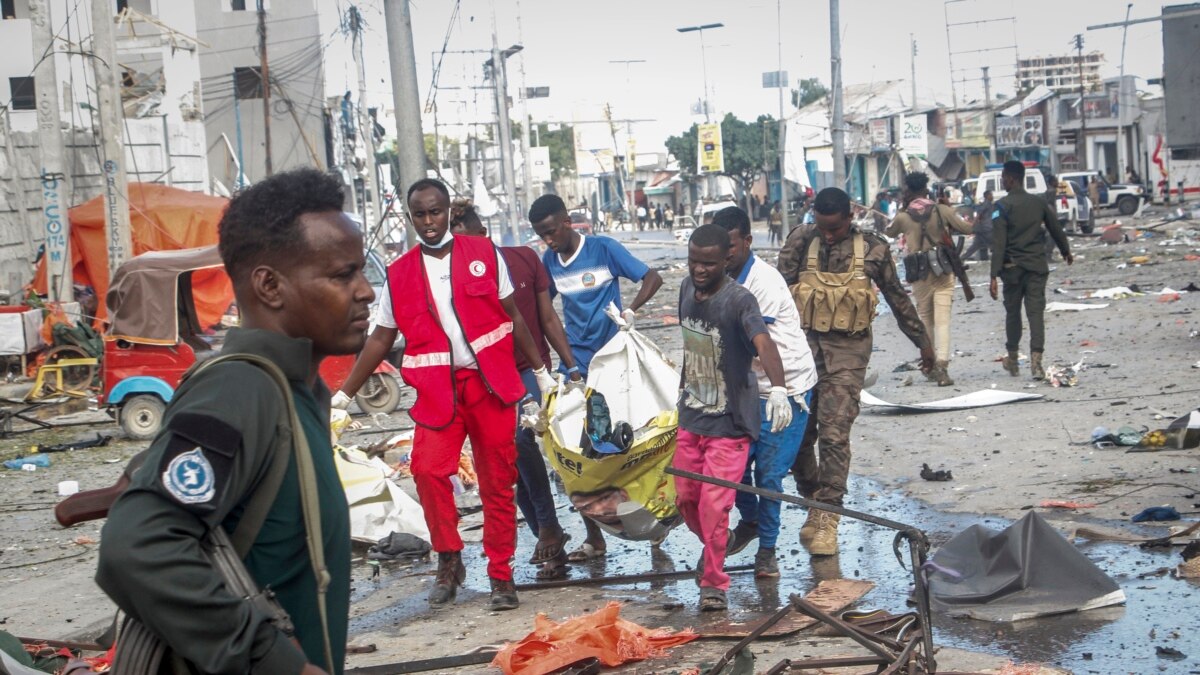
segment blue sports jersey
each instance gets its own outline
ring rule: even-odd
[[[555,251],[547,251],[542,258],[551,280],[550,292],[552,297],[562,294],[565,330],[576,362],[585,376],[595,353],[615,335],[619,328],[604,312],[610,301],[622,309],[619,276],[639,283],[650,268],[634,257],[617,240],[600,236],[581,236],[581,241],[574,255],[564,263]]]

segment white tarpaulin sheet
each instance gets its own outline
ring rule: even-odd
[[[339,446],[335,448],[335,462],[350,508],[351,537],[355,540],[373,544],[394,532],[411,534],[429,542],[430,536],[424,519],[422,506],[387,478],[393,470],[379,458],[370,458],[363,452],[352,448],[348,449]]]
[[[628,422],[635,430],[643,426],[661,412],[675,409],[679,393],[679,375],[672,364],[653,341],[635,330],[619,332],[594,355],[588,371],[587,386],[605,396],[611,420]],[[606,313],[619,324],[625,324],[617,315],[615,306],[610,305]]]
[[[1042,399],[1043,395],[1010,392],[998,390],[982,390],[947,399],[915,404],[897,404],[884,401],[871,394],[869,391],[863,390],[860,395],[861,405],[874,407],[886,412],[917,413],[951,411],[993,406],[1017,402]]]
[[[1049,312],[1058,311],[1083,311],[1097,309],[1102,309],[1108,307],[1109,303],[1097,304],[1069,303],[1062,302],[1051,302],[1045,306],[1045,311]]]

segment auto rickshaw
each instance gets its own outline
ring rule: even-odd
[[[121,265],[112,279],[106,299],[109,324],[105,334],[100,403],[114,413],[119,425],[131,438],[150,439],[160,430],[165,410],[185,372],[196,363],[218,353],[223,333],[198,319],[193,283],[198,277],[208,282],[217,276],[225,278],[224,293],[214,301],[225,306],[233,300],[217,245],[197,248],[143,253]],[[402,393],[398,371],[390,362],[382,362],[355,399],[361,409],[368,413],[391,412],[399,407]],[[325,358],[319,372],[329,387],[338,388],[350,372],[355,355]]]

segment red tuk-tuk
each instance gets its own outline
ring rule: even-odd
[[[103,389],[99,401],[113,411],[119,424],[132,438],[150,439],[159,431],[165,410],[183,374],[196,362],[217,353],[222,333],[209,326],[203,326],[197,316],[192,286],[193,274],[224,275],[224,268],[216,245],[198,248],[144,253],[124,263],[113,277],[106,300],[109,319],[102,364]],[[363,387],[355,402],[367,413],[392,412],[400,406],[401,394],[399,372],[385,360]],[[355,355],[325,358],[319,372],[330,388],[339,387],[351,371]],[[233,302],[230,291],[224,302]]]

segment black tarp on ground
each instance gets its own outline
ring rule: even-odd
[[[991,621],[1014,621],[1120,604],[1125,601],[1124,593],[1114,581],[1043,520],[1036,512],[1031,512],[1000,533],[977,524],[958,534],[937,551],[931,560],[929,582],[933,611]]]

